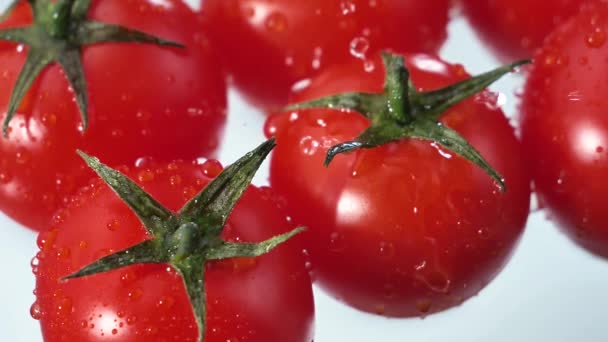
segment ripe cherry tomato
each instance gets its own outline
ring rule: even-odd
[[[608,213],[604,207],[608,188],[606,176],[608,169],[608,118],[606,112],[608,86],[604,77],[608,72],[608,44],[605,39],[608,29],[608,4],[588,6],[578,15],[557,28],[549,37],[535,58],[525,89],[521,107],[522,115],[521,119],[522,137],[527,152],[528,162],[538,196],[550,212],[551,216],[572,239],[598,255],[608,256]]]
[[[82,61],[87,87],[89,118],[88,128],[84,129],[80,112],[64,72],[58,64],[51,64],[43,71],[26,94],[8,128],[8,137],[0,139],[0,209],[25,226],[39,230],[47,227],[52,213],[66,201],[66,197],[92,177],[74,151],[80,149],[100,157],[111,165],[131,164],[139,157],[153,157],[159,160],[171,160],[175,158],[194,158],[212,153],[217,145],[225,119],[226,89],[222,74],[218,70],[218,62],[202,33],[198,16],[180,0],[169,0],[160,2],[144,1],[105,0],[92,2],[87,17],[102,22],[115,23],[184,44],[186,48],[166,47],[149,44],[123,43],[93,44],[82,48]],[[29,50],[28,46],[0,41],[0,120],[5,120],[9,98]],[[30,25],[32,21],[32,10],[24,0],[13,11],[7,21],[0,23],[0,29]]]
[[[222,52],[223,60],[236,85],[253,104],[266,108],[278,108],[286,104],[291,87],[297,82],[309,78],[328,66],[358,59],[362,63],[382,49],[390,49],[399,52],[437,52],[447,36],[446,28],[450,0],[308,0],[304,1],[284,0],[204,0],[202,10],[216,39],[217,46]]]
[[[38,242],[40,249],[33,264],[37,280],[36,292],[37,300],[31,308],[31,315],[40,321],[45,342],[66,341],[90,342],[95,341],[197,341],[197,327],[181,276],[166,263],[134,265],[78,279],[60,280],[103,256],[130,247],[150,238],[135,214],[100,179],[80,191],[67,208],[55,216],[52,229],[39,235]],[[241,258],[207,262],[204,280],[207,297],[207,318],[205,342],[246,341],[283,341],[310,342],[312,338],[313,304],[311,283],[297,240],[292,240],[265,255],[254,258]],[[201,165],[186,162],[156,163],[150,161],[145,165],[123,171],[171,211],[176,212],[222,169],[217,161],[208,161]],[[249,187],[228,219],[221,236],[224,240],[236,242],[260,241],[289,230],[290,225],[269,189]]]
[[[457,305],[480,291],[504,266],[524,228],[529,208],[529,179],[522,162],[522,150],[510,125],[490,93],[484,92],[449,108],[440,118],[441,122],[459,133],[471,143],[503,177],[507,189],[504,194],[482,169],[437,144],[422,140],[408,139],[338,155],[326,169],[323,164],[328,148],[338,143],[350,141],[370,125],[370,121],[356,112],[325,109],[310,109],[285,112],[268,117],[266,135],[275,135],[278,145],[270,162],[270,185],[284,199],[295,222],[309,227],[306,236],[315,280],[332,295],[361,310],[392,316],[412,316],[429,314]],[[293,103],[338,93],[359,92],[382,93],[384,76],[381,60],[375,59],[376,68],[369,73],[358,63],[335,66],[314,79],[309,87],[293,95]],[[461,65],[450,65],[431,55],[407,55],[405,59],[415,88],[433,91],[469,77]]]
[[[530,58],[536,48],[540,47],[545,37],[560,23],[576,13],[578,8],[585,0],[461,0],[464,10],[470,22],[486,45],[493,49],[502,61],[509,61],[519,58]]]

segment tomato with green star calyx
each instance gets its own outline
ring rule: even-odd
[[[140,157],[153,157],[159,160],[191,159],[212,154],[217,144],[226,116],[226,88],[222,73],[218,69],[218,61],[201,30],[199,16],[179,0],[157,2],[141,0],[126,1],[122,0],[58,0],[17,1],[0,28],[0,118],[4,125],[4,137],[0,139],[0,209],[20,223],[37,230],[47,226],[53,212],[66,201],[66,197],[92,177],[74,153],[77,148],[98,156],[113,165],[131,164]]]
[[[170,163],[153,163],[123,170],[136,184],[120,173],[83,154],[84,159],[108,184],[98,179],[79,192],[66,209],[58,212],[49,231],[40,234],[38,241],[40,250],[33,263],[36,280],[36,300],[31,309],[32,316],[40,321],[44,341],[165,341],[206,342],[244,341],[259,342],[278,341],[311,342],[313,337],[313,302],[311,282],[298,239],[289,240],[303,229],[292,227],[270,190],[249,186],[252,177],[275,143],[268,141],[224,170],[217,161],[210,160],[201,165],[179,161]]]
[[[276,0],[204,0],[202,12],[208,23],[218,48],[222,53],[224,63],[238,89],[254,104],[264,108],[276,109],[286,104],[290,90],[297,82],[313,76],[326,67],[355,60],[371,68],[369,58],[382,49],[390,49],[397,52],[419,52],[436,53],[447,37],[449,0]],[[263,82],[259,81],[263,74]]]
[[[564,21],[576,13],[581,4],[590,0],[461,0],[464,11],[468,19],[486,45],[496,53],[500,59],[506,61],[516,58],[530,58],[535,50],[541,46],[545,38],[559,23]]]
[[[295,223],[307,225],[306,241],[312,264],[313,279],[333,296],[361,310],[391,316],[412,316],[429,314],[457,305],[480,291],[504,266],[523,231],[528,214],[530,189],[521,146],[492,94],[484,91],[466,100],[521,63],[503,67],[471,79],[461,65],[452,65],[428,55],[409,55],[404,58],[385,54],[384,63],[378,58],[373,60],[378,67],[370,72],[357,63],[337,66],[314,78],[309,87],[293,95],[292,101],[297,104],[268,118],[265,134],[276,136],[278,146],[271,159],[270,184],[285,203]]]
[[[608,212],[604,207],[608,190],[608,123],[606,94],[608,89],[605,76],[608,72],[608,3],[599,3],[584,8],[580,14],[557,28],[547,39],[544,45],[534,57],[534,63],[525,87],[521,107],[521,120],[522,138],[536,191],[541,202],[548,210],[551,216],[569,237],[595,254],[608,257]]]

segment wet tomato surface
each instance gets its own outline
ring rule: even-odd
[[[61,280],[103,256],[128,248],[150,238],[135,214],[100,180],[95,180],[75,196],[68,208],[56,213],[51,230],[40,234],[38,240],[39,252],[32,263],[37,280],[35,293],[37,298],[31,309],[32,316],[40,321],[44,340],[48,342],[63,341],[197,341],[197,327],[181,276],[166,263],[138,264],[78,279]],[[297,240],[291,240],[265,255],[254,258],[238,258],[207,262],[204,279],[207,296],[207,318],[205,342],[246,341],[285,341],[308,342],[312,340],[313,305],[310,278]],[[137,168],[121,169],[168,209],[175,211],[179,209],[223,169],[217,161],[208,161],[201,165],[186,162],[160,163],[149,162]],[[292,229],[269,189],[250,186],[236,205],[222,233],[223,240],[239,242],[257,242]]]
[[[534,59],[534,66],[525,87],[521,110],[522,135],[537,194],[549,211],[550,215],[569,236],[581,245],[599,255],[608,256],[608,213],[604,208],[608,184],[608,158],[605,151],[608,146],[608,118],[606,114],[606,93],[608,89],[604,76],[608,71],[608,44],[605,39],[608,29],[608,4],[599,4],[586,8],[576,17],[563,24],[550,36]]]
[[[523,165],[523,152],[508,121],[496,104],[496,98],[490,93],[484,92],[447,110],[440,119],[442,123],[457,131],[473,145],[504,178],[507,190],[503,193],[492,179],[478,167],[434,143],[413,138],[337,156],[327,169],[323,164],[328,148],[340,142],[351,141],[371,123],[357,112],[326,109],[310,109],[284,112],[271,116],[266,123],[266,134],[276,136],[278,145],[271,160],[270,184],[284,200],[295,222],[308,226],[307,246],[312,262],[315,281],[335,297],[361,310],[392,316],[411,316],[424,315],[455,306],[479,292],[504,266],[523,231],[529,208],[529,177]],[[358,63],[333,67],[313,80],[311,86],[292,96],[293,103],[347,91],[381,93],[384,79],[381,61],[377,57],[375,70],[366,70]],[[415,87],[424,90],[436,89],[469,77],[461,65],[451,65],[429,55],[408,55],[405,60]]]
[[[304,1],[282,0],[205,0],[202,11],[218,46],[223,52],[223,61],[232,76],[234,83],[252,103],[264,108],[278,108],[286,104],[290,90],[296,82],[309,78],[328,66],[355,60],[362,64],[366,63],[367,59],[382,49],[389,49],[398,52],[437,52],[447,36],[446,28],[448,19],[449,0],[308,0]],[[264,81],[260,83],[260,74]]]
[[[110,165],[131,164],[140,157],[152,157],[162,160],[207,156],[213,152],[218,143],[226,115],[226,89],[224,79],[217,66],[218,62],[202,33],[197,15],[181,1],[171,0],[161,2],[111,0],[107,1],[92,1],[87,17],[98,21],[118,24],[184,44],[185,48],[165,47],[148,44],[122,43],[109,43],[82,47],[82,64],[87,86],[89,124],[85,131],[73,91],[62,68],[56,63],[50,65],[39,75],[23,98],[8,128],[8,137],[0,139],[0,209],[20,223],[36,230],[46,229],[52,213],[63,204],[68,196],[92,177],[75,153],[78,148],[106,160]],[[2,41],[0,45],[0,120],[5,121],[10,95],[29,50],[28,46]],[[29,25],[32,21],[32,10],[24,0],[13,11],[9,18],[0,24],[0,28],[9,28]]]

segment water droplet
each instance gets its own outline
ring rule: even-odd
[[[556,192],[562,192],[564,191],[564,187],[567,183],[567,176],[566,172],[562,171],[559,175],[558,177],[555,181],[556,186],[555,189]]]
[[[371,60],[365,60],[364,63],[364,71],[368,72],[369,73],[374,71],[376,67],[375,62]]]
[[[196,189],[190,186],[187,187],[186,187],[182,190],[182,194],[184,199],[189,200],[194,197],[197,193]]]
[[[421,299],[416,302],[416,308],[420,313],[425,314],[429,312],[432,306],[432,301],[429,299]]]
[[[384,242],[380,242],[378,249],[379,254],[382,258],[389,259],[393,258],[395,255],[395,249],[396,251],[394,244],[389,242],[390,243]]]
[[[149,182],[153,180],[154,180],[155,176],[153,172],[151,170],[147,169],[145,170],[143,170],[138,173],[138,180],[141,182]]]
[[[583,96],[581,92],[577,90],[576,90],[568,93],[567,98],[569,101],[576,102],[581,101],[583,98]]]
[[[557,58],[554,54],[553,54],[550,53],[545,56],[544,55],[543,64],[546,66],[550,66],[554,65]]]
[[[278,12],[273,12],[267,17],[265,22],[265,26],[269,31],[273,31],[279,33],[285,31],[287,27],[287,18],[282,14]]]
[[[603,46],[606,40],[606,35],[604,31],[600,28],[599,27],[595,29],[595,31],[591,33],[586,36],[586,42],[589,47],[594,48],[599,48]]]
[[[129,300],[134,301],[138,301],[143,295],[143,290],[140,288],[136,288],[129,292],[128,291],[127,297],[128,295]]]
[[[352,14],[356,12],[356,4],[351,0],[342,0],[340,4],[340,10],[342,15],[348,15]]]
[[[120,279],[124,284],[130,283],[137,279],[136,275],[132,272],[134,271],[127,271],[123,273],[122,272]]]
[[[57,120],[57,119],[56,115],[47,113],[46,113],[42,115],[41,120],[42,122],[48,126],[53,126],[56,124]]]
[[[309,272],[312,270],[312,263],[310,261],[306,261],[305,264],[305,270]]]
[[[144,329],[146,330],[144,330],[147,335],[156,335],[158,332],[158,327],[154,326],[149,326]]]
[[[264,125],[264,135],[268,138],[275,136],[279,130],[283,127],[285,122],[286,122],[285,117],[284,115],[276,114],[271,114],[266,121]]]
[[[339,252],[343,251],[346,247],[346,243],[343,235],[337,232],[334,232],[330,234],[329,241],[330,245],[329,246],[329,250],[333,252]]]
[[[127,317],[126,321],[128,325],[132,325],[136,323],[137,321],[137,316],[131,316]]]
[[[203,174],[208,177],[212,178],[217,176],[218,175],[223,171],[223,167],[221,163],[218,161],[214,159],[210,159],[206,161],[205,161],[201,166]]]
[[[289,67],[289,66],[293,66],[294,64],[294,58],[291,56],[287,56],[285,59],[285,65]]]
[[[12,175],[9,173],[5,171],[0,171],[0,183],[5,184],[9,183],[12,179]]]
[[[315,140],[311,137],[310,136],[306,136],[301,139],[299,144],[301,150],[303,154],[311,156],[315,154],[316,153],[319,146],[319,142]]]
[[[30,264],[32,271],[33,274],[37,274],[38,273],[38,269],[40,261],[37,256],[35,256],[31,259]]]
[[[169,177],[169,181],[171,186],[176,186],[181,184],[182,183],[182,179],[181,176],[177,175],[173,175]]]
[[[156,306],[157,308],[165,310],[170,309],[175,304],[175,300],[173,297],[167,296],[163,296],[157,301]]]
[[[16,163],[19,164],[23,165],[29,163],[29,162],[31,159],[31,153],[28,151],[24,149],[19,149],[16,153],[15,158],[16,156]]]
[[[114,219],[112,220],[106,224],[106,228],[111,231],[116,231],[119,227],[120,225],[117,219]]]
[[[432,147],[443,157],[447,159],[451,159],[453,156],[453,155],[445,150],[444,149],[444,148],[437,143],[435,142],[431,142],[430,145]]]
[[[118,129],[112,129],[110,133],[111,137],[116,138],[123,137],[124,135],[124,131],[122,129]]]
[[[37,301],[33,303],[30,308],[30,314],[32,318],[36,320],[40,320],[41,319],[43,315],[42,310],[38,302]]]
[[[368,39],[364,37],[355,37],[350,43],[350,52],[353,57],[360,59],[365,59],[370,46],[370,43]]]
[[[45,232],[43,232],[38,236],[37,241],[37,245],[40,250],[47,250],[51,248],[55,241],[58,233],[58,231],[56,228]]]
[[[57,314],[60,316],[66,316],[72,313],[72,301],[70,298],[64,297],[58,301],[56,308]]]
[[[150,112],[148,111],[143,110],[139,110],[136,114],[136,117],[138,120],[145,121],[149,120],[152,116]]]
[[[427,286],[431,290],[435,292],[442,293],[447,293],[450,288],[451,282],[444,273],[437,270],[431,270],[427,269],[427,271],[423,273],[421,279]]]
[[[61,260],[65,260],[69,258],[71,254],[70,248],[62,247],[58,249],[56,254],[57,258]]]
[[[490,110],[496,110],[500,109],[501,105],[500,101],[504,101],[505,98],[501,99],[501,94],[489,91],[483,91],[474,96],[474,100],[475,102],[483,105]]]
[[[204,115],[205,111],[203,109],[199,108],[190,107],[186,111],[189,117],[198,117]]]
[[[323,49],[320,47],[315,47],[313,51],[313,57],[311,65],[313,69],[318,69],[320,68],[322,63]]]
[[[379,315],[383,315],[385,312],[386,311],[385,306],[384,304],[379,304],[374,307],[374,312]]]

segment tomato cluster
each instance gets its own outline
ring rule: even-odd
[[[531,190],[567,235],[597,256],[608,257],[608,218],[602,207],[608,185],[603,175],[608,171],[608,120],[603,115],[607,85],[602,76],[608,67],[608,3],[601,1],[457,1],[474,27],[501,59],[527,58],[473,77],[459,64],[447,63],[437,55],[447,35],[449,0],[205,0],[199,12],[180,0],[16,0],[10,5],[0,23],[0,110],[3,128],[0,140],[0,209],[19,223],[39,232],[38,252],[31,264],[36,278],[36,300],[29,313],[40,322],[44,341],[283,341],[308,342],[314,338],[312,280],[331,295],[361,311],[392,317],[426,316],[459,305],[482,290],[504,267],[523,233],[530,208]],[[267,140],[226,168],[214,159],[227,116],[227,84],[233,84],[252,104],[267,112],[264,129]],[[486,86],[528,63],[517,131]],[[269,188],[250,185],[256,171],[271,152]]]

